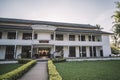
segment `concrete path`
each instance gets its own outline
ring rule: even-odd
[[[22,75],[24,76],[17,80],[48,80],[47,66],[47,61],[43,62],[37,62],[37,64],[32,68],[30,69],[32,70],[28,71],[25,75]]]

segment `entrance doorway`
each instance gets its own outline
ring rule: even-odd
[[[39,47],[38,50],[38,57],[50,57],[50,48],[46,47]]]

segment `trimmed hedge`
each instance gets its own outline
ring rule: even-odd
[[[66,62],[66,59],[64,58],[55,58],[51,60],[53,61],[53,63],[65,62]]]
[[[18,63],[20,64],[24,64],[32,60],[33,59],[18,59]]]
[[[36,60],[32,60],[27,63],[23,65],[12,71],[2,75],[0,75],[0,80],[17,80],[17,78],[21,77],[24,73],[28,71],[32,66],[36,64]]]
[[[57,71],[55,66],[51,60],[49,60],[48,63],[48,68],[49,80],[62,80],[62,78]]]

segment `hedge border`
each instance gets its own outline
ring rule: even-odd
[[[56,67],[51,60],[48,60],[48,68],[49,80],[62,80],[62,78],[58,72],[57,73]]]
[[[26,72],[34,65],[35,65],[37,61],[36,60],[32,60],[27,63],[19,67],[18,68],[7,73],[2,75],[0,75],[0,80],[15,80],[20,77]]]

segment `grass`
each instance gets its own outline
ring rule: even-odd
[[[17,68],[23,64],[0,64],[0,75],[4,74]]]
[[[114,61],[91,61],[75,62],[67,62],[59,63],[55,63],[56,66],[58,71],[62,77],[63,79],[64,80],[120,80],[120,61],[116,61],[118,60]]]

